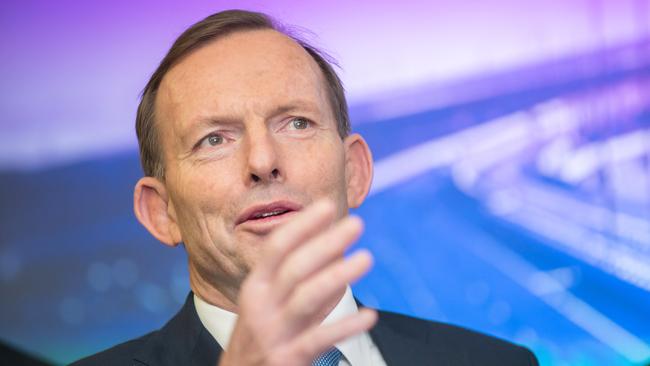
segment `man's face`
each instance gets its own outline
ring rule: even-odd
[[[300,46],[282,34],[271,30],[256,30],[235,33],[196,50],[171,69],[162,82],[156,101],[157,126],[165,161],[165,183],[169,201],[168,211],[177,223],[190,259],[190,274],[210,283],[236,287],[258,260],[265,238],[272,229],[290,219],[293,211],[301,209],[319,198],[326,198],[335,203],[340,218],[347,213],[346,154],[328,99],[325,82],[319,67]],[[280,215],[264,218],[258,216],[279,213]]]

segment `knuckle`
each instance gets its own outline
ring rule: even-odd
[[[295,356],[299,359],[309,360],[311,358],[312,350],[310,346],[305,342],[300,342],[295,346],[294,350]]]
[[[330,278],[332,283],[339,283],[348,281],[352,275],[356,272],[356,263],[351,262],[347,259],[343,259],[336,264],[332,269]]]
[[[275,352],[274,352],[267,357],[267,360],[266,364],[273,366],[278,366],[286,364],[286,361],[290,358],[289,355],[287,355],[285,351],[279,350]]]
[[[303,318],[308,317],[311,313],[311,309],[317,304],[310,304],[309,295],[303,287],[293,296],[292,301],[289,302],[288,307],[288,311],[292,317]]]
[[[283,275],[281,280],[285,283],[289,283],[294,284],[300,281],[306,271],[304,264],[298,260],[293,263],[288,263],[284,266],[283,271]]]

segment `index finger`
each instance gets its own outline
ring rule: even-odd
[[[300,212],[284,225],[277,228],[271,235],[267,244],[264,258],[258,266],[259,274],[266,277],[272,276],[288,254],[312,237],[325,229],[333,222],[335,215],[335,208],[333,203],[324,199],[317,201]]]

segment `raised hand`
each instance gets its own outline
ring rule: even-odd
[[[326,201],[319,201],[298,214],[287,224],[276,229],[264,244],[264,256],[242,284],[238,300],[239,316],[228,347],[221,357],[219,366],[280,365],[309,365],[316,356],[338,342],[367,330],[373,326],[377,317],[374,311],[366,309],[332,324],[320,326],[322,321],[341,298],[347,285],[361,277],[371,266],[372,258],[368,251],[361,250],[344,260],[343,253],[359,236],[362,230],[362,221],[355,217],[346,217],[333,224],[335,214],[333,205]]]

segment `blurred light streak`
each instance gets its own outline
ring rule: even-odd
[[[594,231],[602,231],[614,237],[620,237],[633,243],[636,247],[650,252],[650,222],[645,218],[624,212],[616,212],[606,207],[599,206],[580,199],[569,193],[556,188],[543,186],[528,179],[522,178],[510,189],[500,190],[501,197],[506,193],[518,201],[518,207],[529,206],[538,208],[562,216],[567,220],[575,222]]]
[[[650,357],[650,348],[641,340],[587,304],[564,289],[564,285],[552,277],[544,274],[520,257],[499,245],[495,245],[488,250],[480,246],[475,247],[476,254],[488,262],[532,293],[572,322],[632,362],[640,362]],[[599,236],[575,225],[569,227],[564,219],[560,218],[550,222],[537,219],[529,211],[516,216],[513,221],[536,232],[553,233],[553,239],[580,249],[586,249],[583,244],[586,240],[590,245],[587,252],[596,259],[610,258],[614,260],[616,276],[650,290],[650,260],[626,253],[614,244],[609,245]],[[460,153],[454,141],[444,138],[408,150],[377,162],[379,176],[388,172],[394,173],[393,178],[379,180],[380,185],[370,193],[373,194],[403,181],[430,168],[439,167],[446,162],[451,163],[455,155]],[[447,151],[446,159],[436,160],[433,164],[426,158],[430,153]],[[455,147],[453,154],[444,147]],[[546,286],[535,287],[540,284],[540,277]],[[413,165],[419,169],[402,169]],[[599,239],[589,241],[589,236]],[[502,124],[509,119],[498,121]]]
[[[500,212],[497,214],[504,219],[527,229],[541,236],[550,241],[549,245],[553,245],[558,249],[571,255],[585,262],[602,269],[620,279],[644,289],[650,292],[650,256],[637,248],[636,244],[606,236],[600,232],[581,225],[571,219],[583,216],[580,210],[570,206],[552,206],[556,207],[562,207],[563,212],[552,212],[529,203],[519,202],[515,212],[507,213]],[[561,213],[571,212],[576,214],[568,216]],[[504,197],[504,193],[500,191],[500,196]],[[527,196],[524,194],[519,197]]]
[[[446,167],[465,159],[469,154],[474,156],[481,155],[488,159],[492,159],[484,154],[488,151],[491,153],[503,145],[514,141],[521,137],[525,131],[520,124],[524,115],[518,113],[507,116],[450,134],[401,151],[379,161],[375,165],[375,174],[372,187],[371,194],[375,194],[385,189],[432,169]]]
[[[650,148],[650,135],[646,129],[612,135],[612,131],[607,129],[609,123],[618,122],[618,127],[634,126],[634,118],[645,110],[650,101],[650,93],[644,91],[648,84],[648,79],[616,81],[606,87],[593,88],[545,101],[508,115],[439,137],[393,154],[377,162],[371,194],[375,194],[433,169],[450,168],[456,183],[466,194],[486,203],[489,209],[500,218],[545,238],[551,246],[605,271],[624,281],[650,291],[650,226],[647,220],[630,212],[619,211],[585,202],[585,196],[574,189],[561,189],[545,182],[536,183],[526,177],[526,167],[532,163],[543,176],[556,177],[570,164],[585,171],[584,179],[607,167],[645,157]],[[650,346],[565,289],[572,281],[560,281],[547,273],[539,272],[532,264],[495,242],[493,249],[475,248],[478,254],[572,322],[632,362],[640,362],[650,357]],[[585,142],[584,134],[598,134],[601,128],[610,134],[602,142]],[[595,146],[598,150],[591,160],[582,158],[576,151],[588,151]],[[623,95],[625,100],[618,103],[609,102]],[[578,181],[564,181],[573,185]],[[572,163],[573,158],[582,163]]]
[[[650,347],[644,342],[568,291],[562,283],[547,273],[539,270],[532,264],[498,243],[485,240],[479,245],[472,246],[470,250],[476,255],[533,294],[549,306],[594,337],[630,361],[636,363],[646,361],[650,356]]]
[[[371,194],[377,193],[393,185],[407,180],[432,169],[447,167],[461,162],[466,166],[460,168],[460,174],[469,174],[468,169],[484,169],[492,165],[498,160],[517,154],[532,138],[550,138],[559,133],[563,133],[576,124],[565,123],[574,120],[569,109],[565,108],[561,102],[552,100],[531,108],[535,112],[535,117],[543,127],[540,131],[531,131],[528,124],[534,122],[533,115],[522,112],[518,112],[473,126],[401,151],[379,161],[375,165],[375,174]],[[550,106],[561,106],[558,108],[550,108]],[[472,178],[467,184],[473,184]],[[467,180],[460,178],[461,183]]]
[[[371,192],[379,192],[391,185],[402,182],[431,169],[440,168],[462,162],[467,168],[461,168],[461,172],[466,172],[468,167],[484,169],[505,158],[517,155],[525,146],[535,141],[539,143],[556,138],[560,135],[567,134],[579,127],[579,117],[584,110],[589,108],[589,104],[576,102],[570,103],[564,100],[555,98],[529,107],[528,111],[520,111],[459,131],[401,151],[377,162],[375,166],[375,178]]]
[[[575,150],[570,152],[560,172],[559,178],[570,184],[577,184],[583,181],[607,165],[614,165],[629,160],[641,157],[645,155],[650,155],[650,129],[630,132],[619,136],[612,137],[603,142],[590,143]]]

